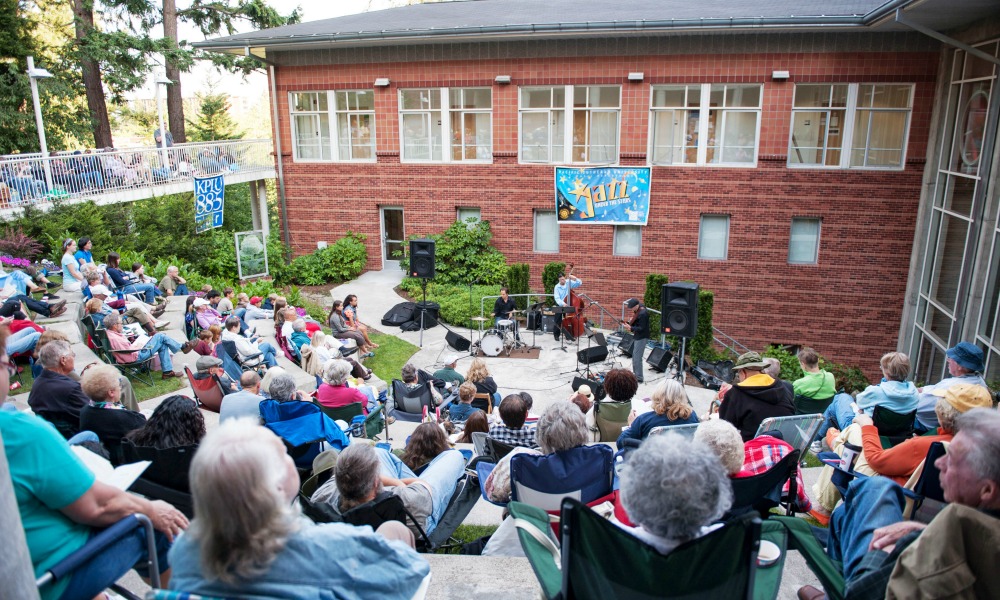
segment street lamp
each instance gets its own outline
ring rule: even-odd
[[[164,120],[160,96],[161,86],[169,85],[174,83],[164,75],[160,73],[155,80],[155,99],[157,107],[159,125],[160,139],[159,145],[161,152],[161,169],[170,169],[167,155],[167,133],[165,130]]]
[[[30,81],[36,124],[42,157],[47,190],[51,192],[53,186],[52,181],[51,168],[48,156],[43,122],[37,84],[37,80],[53,77],[51,73],[44,69],[34,67],[33,56],[27,56],[28,77]]]

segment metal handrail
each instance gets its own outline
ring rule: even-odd
[[[84,154],[61,154],[45,157],[38,155],[16,155],[0,157],[0,209],[49,203],[56,200],[94,198],[115,193],[191,181],[193,176],[210,175],[222,173],[266,173],[274,170],[271,139],[233,140],[179,144],[167,148],[149,147],[127,150],[100,151]],[[46,182],[46,173],[51,174],[51,188]]]

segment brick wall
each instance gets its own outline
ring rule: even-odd
[[[754,349],[772,342],[812,345],[826,357],[861,366],[874,377],[879,355],[896,347],[928,138],[938,54],[918,51],[736,54],[564,58],[529,58],[348,65],[281,66],[276,73],[291,238],[297,254],[315,249],[317,240],[332,241],[348,230],[367,234],[371,269],[381,268],[379,206],[404,206],[407,236],[441,232],[454,220],[456,207],[478,207],[493,226],[496,245],[510,261],[531,263],[533,287],[540,290],[542,265],[555,260],[576,262],[586,293],[615,311],[625,297],[642,295],[647,272],[665,273],[673,280],[692,280],[715,292],[715,326]],[[650,220],[642,234],[642,257],[613,257],[613,226],[561,225],[559,255],[532,252],[533,209],[552,210],[552,165],[517,164],[518,85],[613,84],[622,88],[621,141],[622,164],[647,164],[650,83],[763,83],[764,87],[759,162],[756,168],[653,167]],[[905,170],[899,171],[792,170],[785,167],[794,82],[903,82],[916,84]],[[419,87],[492,86],[494,162],[488,165],[400,164],[397,89]],[[378,163],[296,164],[292,159],[287,96],[290,91],[371,88],[375,77],[389,77],[393,85],[375,90]],[[787,260],[791,217],[815,217],[823,220],[818,265],[788,265]],[[726,262],[697,259],[699,220],[702,213],[730,214],[729,254]],[[770,73],[777,69],[791,71],[791,82],[771,82]],[[645,72],[645,82],[630,85],[624,78],[629,71]],[[493,85],[497,74],[511,74],[513,85]]]

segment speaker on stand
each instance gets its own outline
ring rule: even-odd
[[[695,336],[697,332],[698,322],[698,307],[699,285],[691,282],[665,283],[661,291],[661,311],[662,315],[661,332],[681,338],[681,350],[679,355],[677,377],[680,382],[684,383],[686,340]]]
[[[419,344],[422,349],[425,313],[427,312],[426,289],[428,280],[435,277],[435,241],[430,239],[411,239],[409,246],[409,271],[411,276],[422,278],[423,302],[416,305],[420,308],[423,303],[423,310],[420,310],[420,339]]]

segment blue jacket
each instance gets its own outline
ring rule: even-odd
[[[898,413],[904,414],[914,411],[917,407],[919,396],[913,382],[883,380],[880,384],[870,386],[856,396],[855,401],[860,409],[871,417],[875,406],[881,406]]]

